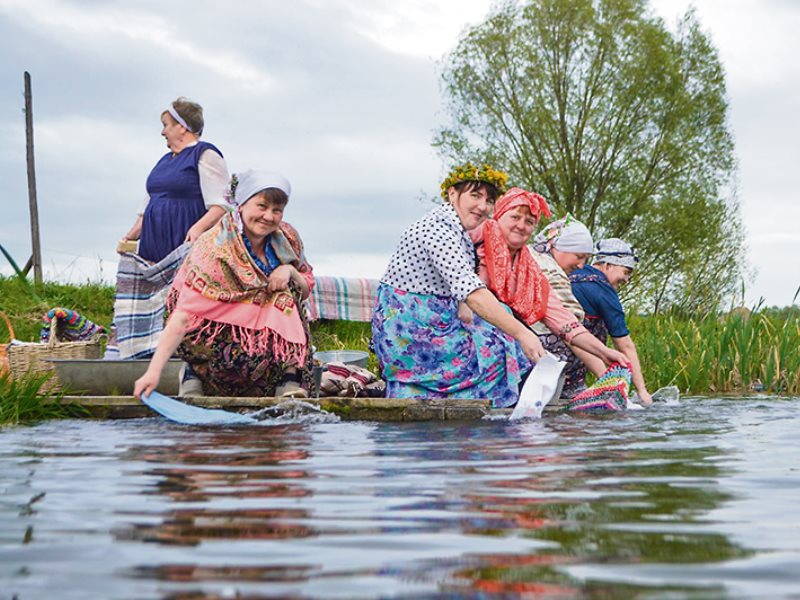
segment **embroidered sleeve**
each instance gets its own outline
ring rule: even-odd
[[[587,331],[585,328],[576,318],[564,305],[561,299],[555,294],[551,293],[548,298],[548,305],[544,316],[542,320],[549,330],[553,332],[569,343],[576,335]]]

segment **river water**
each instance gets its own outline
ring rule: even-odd
[[[510,597],[681,598],[797,597],[800,592],[800,400],[796,399],[683,399],[680,405],[610,416],[555,416],[532,422],[388,423],[293,423],[259,427],[207,428],[178,426],[157,418],[122,421],[64,421],[0,430],[0,598],[174,598],[505,598]]]

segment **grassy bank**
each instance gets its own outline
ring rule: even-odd
[[[800,395],[800,311],[792,309],[758,311],[748,314],[713,314],[690,317],[674,315],[633,316],[629,323],[651,391],[666,385],[676,385],[686,394],[726,393],[737,394],[759,391],[788,395]],[[30,341],[38,338],[41,315],[54,306],[73,308],[99,324],[108,326],[112,320],[113,287],[101,284],[69,285],[48,282],[34,289],[15,278],[0,277],[0,309],[9,315],[18,339]],[[311,324],[315,348],[320,350],[339,349],[368,349],[371,328],[368,323],[327,321]],[[8,337],[3,324],[0,343],[7,341]],[[371,357],[370,367],[376,368],[375,358]],[[0,387],[0,397],[7,395]]]

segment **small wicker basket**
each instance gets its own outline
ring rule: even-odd
[[[7,344],[0,344],[0,376],[9,371],[9,360],[7,350]],[[0,315],[6,324],[9,334],[9,341],[13,340],[15,336],[13,327],[8,317],[4,312],[0,311]]]
[[[53,372],[53,376],[41,387],[42,391],[51,391],[60,389],[53,365],[48,359],[99,359],[102,354],[102,341],[105,334],[100,334],[87,341],[65,342],[57,341],[56,331],[58,320],[54,318],[51,322],[49,341],[44,343],[24,343],[16,344],[10,343],[6,346],[11,376],[17,378],[27,374],[41,374]],[[7,317],[3,314],[13,341],[14,334]]]

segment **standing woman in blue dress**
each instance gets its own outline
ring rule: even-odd
[[[221,152],[213,145],[200,139],[204,126],[203,110],[200,105],[180,96],[161,114],[162,130],[169,152],[160,159],[152,170],[146,181],[147,194],[136,222],[121,241],[139,240],[138,255],[156,264],[184,242],[192,242],[221,219],[227,206],[224,196],[229,178],[227,166]]]
[[[475,247],[468,233],[485,221],[490,214],[496,198],[505,191],[507,176],[487,165],[478,167],[468,164],[455,169],[441,186],[444,202],[405,230],[380,284],[372,324],[374,348],[386,387],[387,398],[448,398],[491,399],[496,407],[510,406],[518,401],[520,376],[545,354],[538,337],[499,302],[477,275]],[[471,318],[459,313],[461,301],[475,313]]]

